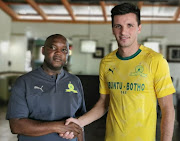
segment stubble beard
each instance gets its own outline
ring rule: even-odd
[[[45,60],[44,59],[45,66],[51,70],[56,71],[58,71],[62,69],[64,65],[63,63],[61,66],[57,66],[57,67],[52,65],[51,63]]]

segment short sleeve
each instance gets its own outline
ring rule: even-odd
[[[99,71],[99,83],[100,81],[99,90],[100,94],[109,94],[109,89],[106,81],[105,74],[105,65],[102,59],[101,61]]]
[[[85,101],[84,97],[84,93],[83,89],[82,84],[79,78],[77,78],[78,80],[78,84],[80,88],[81,99],[80,102],[80,106],[78,110],[75,115],[76,115],[76,117],[82,116],[86,111]]]
[[[11,93],[10,99],[9,99],[7,112],[6,119],[17,118],[24,118],[28,117],[29,113],[29,111],[26,100],[25,85],[25,83],[21,76],[20,78],[18,78],[13,87]]]
[[[175,89],[172,82],[170,74],[169,67],[167,61],[163,57],[159,57],[156,62],[155,64],[156,65],[151,67],[154,67],[155,74],[154,77],[155,91],[158,99],[159,98],[175,93]]]

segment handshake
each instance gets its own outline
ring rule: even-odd
[[[83,135],[84,129],[80,123],[78,119],[72,118],[70,118],[66,120],[64,124],[65,124],[64,128],[65,127],[63,132],[65,133],[60,133],[59,136],[61,136],[63,138],[68,139],[72,139],[76,137],[78,138],[78,141],[84,141],[84,133]]]

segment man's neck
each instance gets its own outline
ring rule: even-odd
[[[47,65],[43,64],[42,67],[43,70],[49,75],[57,75],[61,73],[61,70],[53,70],[45,66]]]
[[[124,58],[127,57],[131,56],[137,52],[140,46],[138,43],[136,46],[128,47],[119,47],[118,50],[118,54],[122,57]]]

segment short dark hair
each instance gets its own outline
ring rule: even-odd
[[[59,37],[66,41],[66,44],[69,52],[69,44],[67,39],[65,39],[67,38],[60,34],[52,34],[54,35],[50,35],[50,36],[46,38],[44,46],[46,46],[46,45],[50,39],[51,43],[52,41],[52,40]]]
[[[54,34],[49,36],[46,38],[45,45],[48,40],[52,40],[56,38],[60,37],[65,40],[67,41],[67,40],[63,35],[59,34]]]
[[[136,16],[137,22],[139,26],[141,24],[140,15],[140,9],[136,6],[134,4],[128,3],[121,3],[123,4],[116,5],[111,11],[112,25],[113,28],[114,20],[114,16],[117,15],[122,15],[130,13],[134,13]]]

